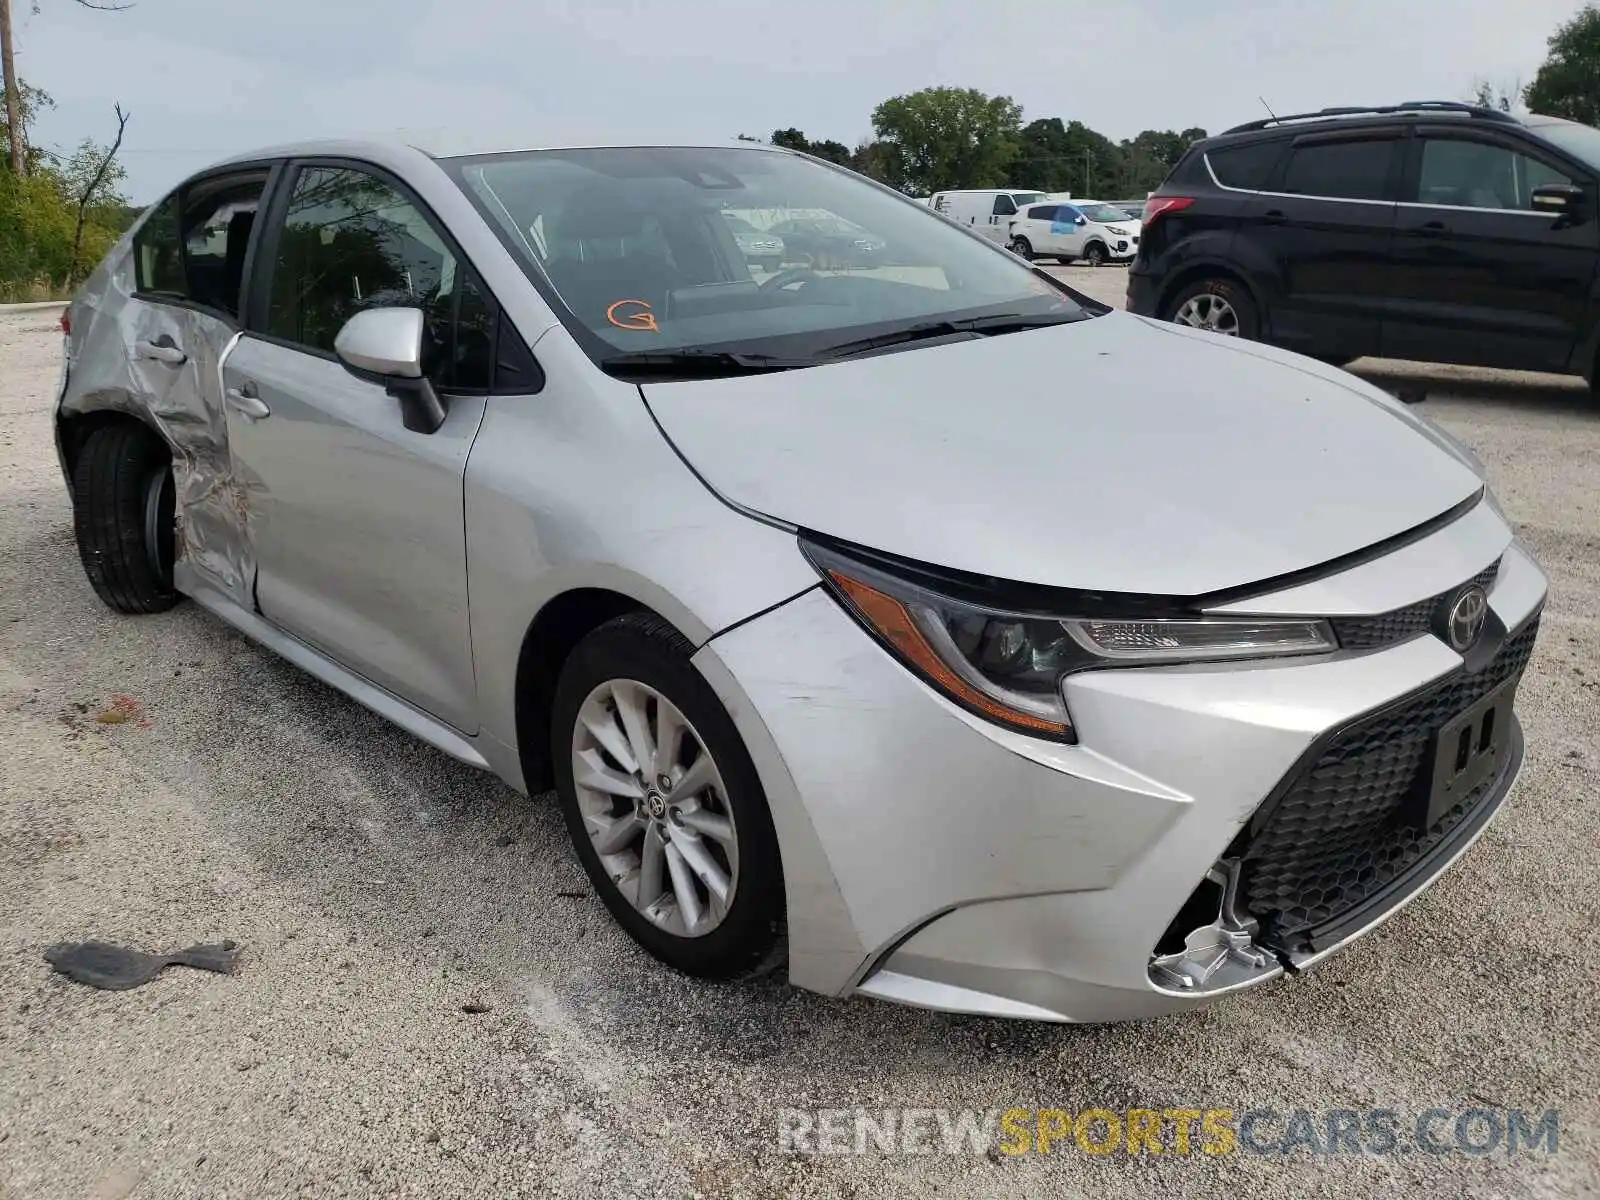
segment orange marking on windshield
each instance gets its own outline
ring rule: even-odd
[[[660,332],[652,307],[648,302],[635,299],[622,299],[611,304],[606,311],[607,320],[616,327],[628,330]],[[625,312],[619,315],[618,310],[624,306],[637,306],[636,310]]]

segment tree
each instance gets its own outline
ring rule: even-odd
[[[1600,9],[1591,3],[1549,37],[1547,58],[1524,93],[1524,101],[1533,112],[1564,118],[1592,126],[1600,124]]]
[[[1190,128],[1181,132],[1147,130],[1122,143],[1123,169],[1117,189],[1130,196],[1141,195],[1159,186],[1194,142],[1204,139],[1208,135],[1203,128]]]
[[[885,100],[875,108],[871,118],[876,137],[898,149],[903,169],[898,187],[927,193],[954,187],[996,186],[1006,182],[1006,174],[1021,148],[1021,107],[1008,96],[991,97],[974,89],[935,87]]]
[[[3,77],[5,100],[4,108],[9,149],[9,163],[11,171],[19,176],[27,175],[29,167],[25,138],[27,116],[23,110],[23,92],[16,74],[14,58],[14,31],[12,17],[12,0],[0,0],[0,73]],[[115,0],[75,0],[81,7],[102,11],[121,11],[131,7],[131,3],[120,3]],[[33,11],[38,12],[38,0],[34,0]]]
[[[111,146],[102,152],[92,141],[85,140],[63,169],[63,175],[78,197],[76,222],[66,281],[68,286],[77,278],[81,263],[80,257],[86,221],[92,204],[98,204],[104,196],[115,194],[116,185],[125,178],[125,171],[115,160],[121,145],[129,116],[117,103],[114,108],[119,126]]]
[[[1077,120],[1064,125],[1060,117],[1034,120],[1021,131],[1021,152],[1013,168],[1017,183],[1053,192],[1070,192],[1082,196],[1092,196],[1101,190],[1114,191],[1116,179],[1120,175],[1122,156],[1118,147],[1107,138]]]

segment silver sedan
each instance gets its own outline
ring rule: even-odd
[[[1536,638],[1546,579],[1501,514],[1471,453],[1385,395],[1340,371],[1279,351],[1112,312],[901,195],[806,157],[752,145],[564,148],[333,141],[269,147],[202,170],[149,210],[72,302],[56,428],[88,582],[117,611],[154,614],[186,598],[444,751],[532,795],[555,789],[581,864],[614,917],[650,954],[684,972],[724,979],[784,967],[795,986],[965,1012],[1096,1022],[1188,1009],[1312,964],[1388,918],[1462,855],[1504,803],[1523,763],[1514,694]],[[783,223],[848,223],[888,249],[869,270],[752,272],[728,209]]]

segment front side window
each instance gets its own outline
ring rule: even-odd
[[[1293,148],[1285,173],[1282,190],[1286,193],[1316,197],[1374,200],[1389,199],[1388,183],[1397,140],[1390,138],[1300,144]]]
[[[364,172],[340,168],[313,167],[300,171],[291,196],[277,250],[267,325],[271,335],[331,354],[336,336],[350,316],[368,307],[419,306],[435,317],[448,316],[457,263],[421,213],[387,184]]]
[[[1423,204],[1491,209],[1528,210],[1533,189],[1549,184],[1571,184],[1573,179],[1538,160],[1500,145],[1466,139],[1430,137],[1423,139],[1417,198]]]
[[[963,232],[922,205],[906,201],[855,175],[807,159],[750,148],[618,148],[531,151],[443,160],[443,165],[517,257],[588,354],[603,366],[617,356],[693,350],[780,359],[787,365],[809,365],[850,342],[940,320],[1000,316],[1022,323],[1077,320],[1104,311],[1030,269],[1015,257]],[[746,225],[782,242],[780,270],[755,276],[736,239]]]

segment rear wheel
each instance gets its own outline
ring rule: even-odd
[[[180,598],[173,585],[172,572],[175,555],[175,494],[169,452],[164,443],[143,425],[120,421],[94,431],[80,448],[73,475],[75,533],[84,569],[97,595],[110,607],[124,613],[153,613],[172,608]]]
[[[636,613],[617,618],[594,631],[577,646],[562,670],[554,703],[551,751],[564,818],[583,867],[614,918],[650,955],[683,972],[708,979],[755,975],[778,964],[783,950],[783,883],[777,841],[758,776],[741,739],[713,690],[688,660],[693,649],[673,628],[653,615]]]
[[[1258,317],[1254,303],[1242,286],[1230,279],[1214,278],[1195,282],[1179,291],[1169,303],[1163,315],[1165,320],[1218,334],[1254,339],[1258,332]]]

